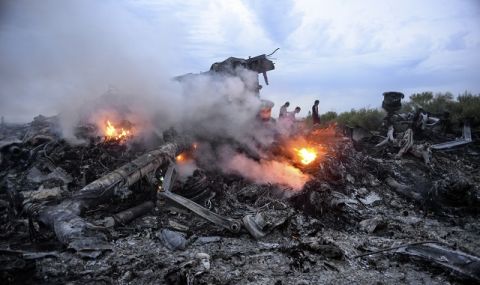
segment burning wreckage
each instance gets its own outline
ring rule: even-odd
[[[359,128],[341,128],[334,125],[310,128],[299,123],[283,133],[271,116],[272,103],[264,100],[251,124],[256,131],[249,145],[233,137],[193,136],[169,128],[152,144],[141,143],[136,136],[138,127],[125,120],[105,120],[98,125],[79,124],[76,134],[89,142],[82,144],[69,144],[58,132],[58,118],[38,116],[31,123],[23,125],[2,124],[0,128],[0,197],[2,237],[0,272],[3,283],[63,283],[73,281],[85,283],[239,284],[404,283],[438,284],[480,282],[480,224],[478,220],[480,200],[479,149],[469,125],[465,124],[461,138],[449,141],[453,134],[445,129],[449,118],[437,118],[420,107],[415,114],[399,114],[403,93],[385,92],[383,104],[387,116],[381,130],[373,134]],[[267,72],[275,68],[266,54],[247,59],[233,58],[213,64],[208,74],[242,78],[241,71],[254,71],[257,80],[248,87],[255,96],[259,96],[258,74],[262,73],[268,85]],[[226,144],[231,154],[225,163],[213,163],[203,154],[224,152]],[[199,75],[188,74],[175,79],[181,83]],[[228,99],[226,104],[243,104]],[[249,170],[241,172],[240,165]]]

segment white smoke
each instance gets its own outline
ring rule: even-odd
[[[301,190],[304,185],[308,180],[309,176],[303,173],[298,169],[288,163],[274,160],[262,160],[258,162],[245,156],[246,155],[236,154],[231,158],[224,162],[224,167],[227,172],[236,173],[241,175],[257,183],[273,183],[286,185],[295,190]]]
[[[72,137],[74,128],[80,120],[92,120],[97,122],[109,113],[142,125],[143,129],[153,126],[162,129],[172,126],[191,132],[200,131],[206,134],[228,134],[232,136],[242,137],[248,122],[258,110],[260,102],[250,91],[257,82],[257,73],[245,70],[239,73],[241,77],[202,75],[183,80],[182,84],[171,79],[181,71],[175,69],[184,61],[175,46],[176,33],[182,32],[174,29],[173,20],[168,24],[168,14],[165,25],[153,24],[134,12],[126,1],[32,1],[20,0],[3,3],[1,7],[0,30],[0,114],[6,115],[8,121],[29,120],[40,113],[47,115],[60,114],[65,137]]]
[[[173,31],[169,29],[158,29],[147,21],[134,13],[124,1],[54,1],[50,0],[40,1],[17,0],[19,1],[2,1],[0,8],[0,95],[0,112],[10,121],[29,121],[32,117],[41,113],[45,115],[55,115],[60,113],[68,134],[68,127],[73,126],[86,111],[95,110],[102,101],[98,98],[112,86],[123,95],[113,99],[134,110],[141,109],[143,114],[151,115],[159,110],[170,117],[175,115],[175,104],[180,101],[172,97],[180,91],[170,80],[178,64],[175,59],[181,59],[174,54]]]
[[[262,102],[254,93],[258,83],[258,73],[243,69],[237,69],[238,76],[232,76],[207,73],[187,77],[178,82],[171,78],[185,72],[178,70],[183,60],[178,52],[175,34],[179,32],[166,14],[163,25],[153,25],[129,7],[128,2],[108,0],[58,1],[49,0],[37,1],[18,0],[8,2],[3,0],[0,5],[0,112],[10,121],[28,121],[38,114],[51,115],[59,114],[64,136],[68,139],[74,138],[74,129],[81,122],[103,123],[107,120],[127,120],[146,132],[154,131],[158,133],[173,126],[176,130],[209,139],[222,138],[233,139],[257,152],[259,145],[267,145],[272,142],[272,135],[256,125],[255,118]],[[257,162],[233,155],[230,164],[226,166],[226,171],[234,171],[258,182],[275,182],[288,184],[295,188],[300,188],[296,171],[289,168],[282,169],[277,162]]]

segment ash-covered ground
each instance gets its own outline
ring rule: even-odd
[[[458,148],[434,152],[428,164],[422,159],[409,154],[397,157],[398,149],[391,145],[375,147],[383,138],[371,135],[355,140],[336,131],[325,138],[313,132],[306,136],[321,143],[325,152],[321,158],[300,169],[311,177],[301,190],[272,183],[254,183],[238,175],[220,172],[198,162],[197,171],[172,185],[172,191],[191,199],[212,212],[242,222],[242,227],[238,233],[227,230],[166,199],[148,179],[142,179],[127,188],[119,189],[99,205],[82,213],[90,231],[102,235],[102,243],[72,246],[58,240],[60,229],[47,227],[39,221],[38,214],[44,208],[75,198],[79,189],[147,152],[146,146],[94,141],[84,145],[72,145],[54,135],[55,118],[37,117],[32,123],[24,125],[7,125],[2,127],[0,182],[1,231],[0,272],[3,284],[320,284],[473,284],[480,281],[480,224],[479,219],[480,183],[480,146],[475,142]],[[146,201],[154,201],[153,209],[127,223],[106,224],[105,219]],[[419,142],[432,141],[429,136]],[[159,138],[158,145],[166,143]]]

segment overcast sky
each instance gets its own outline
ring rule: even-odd
[[[383,91],[396,90],[409,94],[421,91],[449,91],[455,94],[468,90],[476,93],[480,93],[480,1],[469,0],[339,1],[298,0],[294,1],[255,1],[251,0],[211,1],[184,1],[180,4],[175,1],[145,1],[136,2],[152,19],[161,18],[164,13],[174,15],[183,31],[181,35],[181,49],[191,61],[188,71],[206,70],[212,62],[221,60],[229,56],[245,57],[270,52],[279,47],[279,51],[274,55],[277,69],[269,73],[271,85],[264,88],[262,96],[275,101],[277,106],[287,100],[302,107],[306,113],[314,99],[320,99],[322,111],[332,110],[341,111],[367,106],[376,107],[380,105]]]
[[[381,105],[383,91],[403,91],[407,96],[414,92],[429,91],[448,91],[457,94],[466,90],[480,94],[480,0],[416,0],[388,1],[384,0],[340,1],[298,0],[294,1],[252,0],[171,1],[161,0],[97,1],[110,4],[143,25],[137,25],[169,36],[161,39],[170,51],[160,50],[169,57],[166,62],[176,57],[174,66],[162,67],[168,76],[208,70],[212,63],[223,60],[230,56],[245,57],[271,53],[275,48],[281,48],[274,56],[277,69],[269,73],[270,85],[263,88],[260,96],[276,102],[275,113],[283,102],[287,100],[294,106],[302,107],[302,115],[306,115],[315,99],[319,99],[321,112],[333,110],[338,112],[361,107],[377,107]],[[18,21],[4,21],[0,18],[0,65],[0,76],[6,75],[15,62],[4,59],[13,56],[14,45],[26,45],[25,39],[9,35],[8,49],[4,39],[12,25],[19,25]],[[37,95],[12,94],[14,89],[1,93],[0,114],[15,112],[13,105],[9,103],[12,99],[27,100]],[[5,17],[5,13],[0,13],[0,17]],[[40,103],[38,111],[42,111]]]

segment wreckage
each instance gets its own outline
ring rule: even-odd
[[[207,74],[220,74],[233,76],[238,77],[242,70],[243,69],[255,72],[263,75],[264,81],[267,86],[269,84],[267,72],[275,69],[273,61],[269,59],[278,49],[278,48],[268,55],[264,54],[252,57],[246,59],[231,57],[221,62],[217,62],[212,64],[209,71],[200,74],[198,75]],[[189,73],[179,76],[175,77],[174,79],[181,82],[192,77],[197,75],[195,74]],[[257,77],[256,84],[250,88],[259,96],[259,92],[262,87],[259,82]]]
[[[172,130],[165,131],[157,144],[150,148],[129,141],[135,134],[128,125],[110,123],[99,136],[87,126],[79,126],[79,134],[90,139],[86,145],[71,145],[57,133],[58,118],[36,117],[32,123],[20,125],[2,124],[0,131],[0,198],[2,233],[0,273],[5,283],[64,283],[72,281],[91,283],[242,284],[399,283],[423,283],[434,284],[480,282],[479,235],[480,184],[479,147],[469,125],[465,124],[461,139],[446,143],[418,137],[422,131],[438,126],[443,121],[422,110],[415,114],[400,114],[402,92],[384,93],[385,123],[378,133],[346,136],[340,126],[306,129],[290,137],[282,137],[258,156],[240,144],[235,145],[246,157],[272,171],[285,164],[282,183],[255,183],[252,178],[221,170],[200,158],[208,149],[234,143],[195,138]],[[274,65],[265,55],[245,59],[231,58],[213,65],[209,72],[234,72],[237,65],[265,75]],[[194,161],[196,170],[182,178],[179,170]],[[297,177],[302,178],[297,189],[284,182]],[[361,133],[357,128],[351,134]]]

